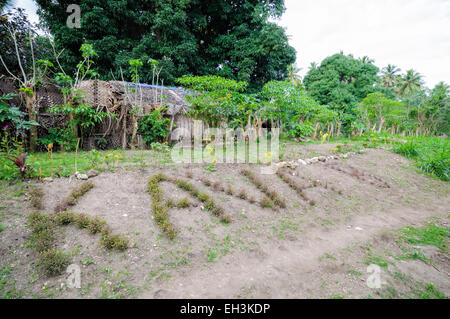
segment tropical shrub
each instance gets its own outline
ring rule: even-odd
[[[170,119],[162,117],[160,110],[153,110],[150,114],[146,114],[138,120],[138,132],[142,137],[146,144],[150,145],[155,142],[162,142],[166,138],[169,131],[169,127]]]
[[[38,139],[38,144],[45,148],[50,144],[58,145],[62,149],[69,151],[74,151],[76,148],[77,140],[72,129],[55,127],[48,130],[48,135],[44,137]]]
[[[416,160],[416,165],[422,170],[427,173],[435,176],[444,181],[450,181],[450,143],[448,139],[436,138],[411,138],[406,142],[400,142],[394,146],[394,152],[395,152],[409,158]]]
[[[290,137],[303,138],[311,136],[314,131],[314,126],[310,123],[294,123],[291,127],[290,131],[289,132]]]
[[[240,82],[217,76],[183,76],[176,81],[190,92],[186,97],[187,101],[192,105],[190,114],[195,117],[203,120],[213,126],[217,126],[220,122],[227,122],[232,128],[243,127],[248,120],[248,117],[259,107],[257,101],[254,96],[247,95],[243,93],[248,85],[246,82]]]

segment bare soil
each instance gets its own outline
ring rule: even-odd
[[[90,179],[96,186],[81,198],[72,210],[104,218],[116,233],[125,234],[131,241],[130,248],[124,252],[107,251],[99,245],[100,237],[72,226],[58,228],[57,247],[72,254],[73,263],[81,267],[82,289],[67,288],[65,274],[50,278],[39,273],[34,265],[38,254],[26,246],[31,232],[26,225],[26,216],[33,211],[26,192],[37,185],[44,190],[44,211],[50,214],[80,181],[62,178],[49,183],[29,182],[20,186],[3,186],[0,206],[4,230],[0,232],[0,265],[6,265],[13,270],[9,279],[25,298],[400,298],[415,296],[430,283],[446,296],[450,295],[450,269],[448,253],[429,246],[419,248],[433,263],[417,260],[400,260],[394,257],[401,253],[398,243],[398,231],[406,226],[421,226],[431,220],[444,227],[449,227],[449,184],[423,175],[415,169],[412,162],[398,155],[379,149],[371,149],[349,158],[314,164],[286,170],[299,184],[310,185],[304,192],[316,202],[313,207],[276,175],[259,175],[271,189],[276,191],[287,201],[286,209],[261,208],[258,203],[264,194],[240,173],[244,167],[259,174],[260,167],[253,165],[218,164],[215,172],[209,172],[200,165],[180,165],[168,164],[143,170],[136,167],[119,168],[114,172],[106,172]],[[205,210],[202,204],[174,185],[166,182],[161,184],[166,199],[188,198],[197,206],[184,209],[171,208],[169,218],[178,230],[177,238],[171,241],[160,231],[152,217],[151,198],[146,189],[149,178],[158,172],[187,180],[211,195],[233,219],[229,225],[224,224]],[[383,284],[381,289],[371,289],[366,285],[368,256],[382,256],[389,263],[381,272]],[[333,144],[289,146],[285,155],[288,159],[309,158],[313,156],[330,154]],[[201,181],[203,177],[225,188],[231,187],[235,194],[243,190],[258,202],[252,203],[206,186]]]

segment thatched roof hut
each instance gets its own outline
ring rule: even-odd
[[[167,87],[152,85],[119,81],[108,81],[90,80],[81,82],[79,87],[85,94],[85,102],[94,106],[107,107],[110,112],[114,112],[120,105],[130,106],[137,105],[144,107],[144,113],[149,113],[154,109],[160,107],[167,107],[166,115],[173,116],[187,111],[188,104],[185,98],[186,92],[183,88]]]
[[[165,108],[164,116],[171,118],[171,125],[170,129],[177,128],[184,128],[186,133],[182,134],[188,137],[192,127],[192,120],[187,114],[189,105],[185,97],[187,93],[183,88],[159,86],[139,83],[134,83],[119,81],[107,81],[89,80],[81,83],[79,87],[85,94],[85,102],[91,105],[99,107],[106,107],[108,111],[118,113],[120,119],[123,119],[122,115],[133,106],[142,106],[142,115],[147,114],[156,109]],[[126,129],[126,134],[130,134],[130,121],[125,118],[122,130]],[[170,140],[179,140],[183,138],[179,133],[178,129],[176,134],[170,136]],[[118,122],[117,127],[121,126]]]

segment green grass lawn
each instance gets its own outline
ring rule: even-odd
[[[68,177],[77,171],[82,172],[92,169],[103,170],[113,170],[119,166],[134,166],[143,168],[153,164],[159,165],[173,162],[170,152],[162,152],[151,150],[125,151],[121,150],[95,151],[87,152],[59,152],[53,153],[52,160],[47,152],[32,153],[28,155],[27,164],[34,168],[29,176],[43,178],[52,176],[56,177],[61,176]],[[445,181],[450,181],[450,142],[446,139],[434,137],[413,137],[393,136],[386,133],[373,133],[359,137],[351,138],[331,139],[329,143],[343,144],[336,150],[341,152],[356,151],[363,148],[383,147],[416,161],[416,165],[424,172]],[[198,163],[213,163],[215,159],[219,164],[224,159],[228,162],[249,163],[266,163],[272,161],[277,161],[279,155],[283,154],[287,140],[280,140],[280,154],[264,147],[251,144],[246,153],[244,144],[235,145],[235,150],[207,147],[193,152]],[[0,180],[14,180],[19,176],[17,167],[0,152]],[[191,153],[189,149],[182,158],[191,157]],[[321,141],[312,141],[302,144],[321,143]],[[298,143],[290,140],[289,143]]]

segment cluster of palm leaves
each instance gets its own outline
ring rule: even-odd
[[[414,70],[407,70],[405,75],[399,74],[402,70],[394,65],[389,64],[387,67],[383,68],[382,73],[382,85],[387,88],[392,89],[398,96],[402,97],[410,95],[419,91],[422,89],[424,83],[421,74],[420,74]]]

